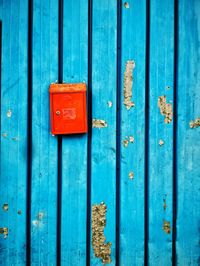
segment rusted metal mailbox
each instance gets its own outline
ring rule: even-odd
[[[87,119],[86,96],[86,83],[79,83],[77,84],[51,84],[49,89],[50,95],[50,102],[51,124],[51,130],[53,135],[60,134],[66,134],[87,133]]]

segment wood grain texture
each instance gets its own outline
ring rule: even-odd
[[[85,265],[86,261],[86,211],[87,206],[86,197],[87,193],[86,189],[87,181],[87,134],[80,134],[78,135],[73,135],[63,136],[62,149],[62,195],[61,240],[61,264],[75,266],[80,265]],[[72,83],[87,82],[87,78],[88,74],[87,69],[88,55],[88,5],[87,1],[81,0],[74,1],[64,1],[64,15],[63,48],[63,80],[67,83]]]
[[[121,137],[120,141],[121,149],[121,159],[120,202],[120,265],[142,265],[144,260],[144,146],[145,109],[145,55],[146,33],[146,1],[132,1],[129,2],[129,8],[126,8],[123,2],[122,9],[122,49],[121,72]],[[135,64],[135,67],[132,72],[132,77],[133,81],[132,86],[132,100],[136,106],[128,110],[124,104],[124,82],[127,62],[132,60]],[[128,141],[128,145],[126,145],[124,141]]]
[[[177,145],[177,178],[178,192],[177,197],[178,201],[177,224],[177,265],[199,265],[200,261],[199,250],[200,236],[199,232],[200,204],[200,169],[199,158],[200,136],[200,127],[191,129],[189,123],[199,117],[200,117],[200,52],[199,48],[200,38],[200,16],[199,18],[200,2],[197,0],[191,1],[181,0],[179,3],[179,12],[178,37],[179,41],[178,48],[178,122]]]
[[[3,235],[0,235],[0,265],[24,265],[26,256],[26,189],[27,167],[27,92],[28,88],[27,81],[27,47],[28,37],[27,33],[28,11],[28,1],[24,0],[23,1],[5,0],[0,2],[0,11],[2,22],[2,53],[1,76],[1,166],[0,195],[0,227],[8,227],[8,236],[4,239]],[[2,208],[4,204],[8,204],[8,210],[6,211]],[[17,214],[20,209],[21,214]]]
[[[115,233],[116,227],[115,208],[116,194],[115,196],[116,176],[116,69],[117,29],[117,2],[113,0],[104,0],[100,1],[93,1],[92,18],[93,22],[92,29],[92,115],[93,119],[102,119],[106,121],[108,127],[102,128],[93,128],[92,133],[91,181],[91,205],[98,204],[103,202],[107,205],[106,226],[104,231],[106,239],[105,243],[110,242],[112,243],[111,252],[111,257],[112,261],[109,265],[115,265]],[[91,245],[91,265],[102,265],[101,260],[95,257]],[[108,101],[112,102],[112,107],[109,108]]]
[[[173,178],[173,118],[171,123],[165,123],[165,116],[161,114],[157,99],[161,96],[166,96],[167,103],[173,105],[173,79],[174,69],[173,65],[174,59],[174,5],[173,1],[156,1],[152,0],[150,6],[150,68],[149,85],[150,89],[149,108],[149,191],[149,265],[171,265],[172,247],[172,232],[173,206],[172,202],[173,192],[172,182]],[[171,226],[168,232],[167,225]]]
[[[32,86],[33,90],[32,97],[32,162],[31,207],[31,263],[34,265],[56,265],[56,234],[57,200],[57,139],[51,135],[49,107],[49,85],[58,79],[58,4],[56,0],[50,1],[36,0],[33,4],[33,49],[32,60],[33,64],[32,81]]]
[[[197,266],[200,262],[199,250],[200,180],[199,148],[200,144],[200,127],[190,128],[190,122],[200,118],[200,55],[199,51],[200,35],[199,0],[168,0],[164,1],[148,0],[131,0],[126,2],[111,0],[91,1],[81,0],[70,1],[44,0],[0,0],[0,23],[2,27],[1,46],[0,105],[1,109],[0,180],[0,228],[8,228],[8,236],[0,235],[0,265],[6,266],[30,264],[26,261],[28,248],[27,233],[30,229],[30,252],[31,266],[42,265],[84,266],[88,263],[92,266],[102,265],[102,261],[94,255],[92,244],[92,228],[90,234],[91,243],[87,243],[87,212],[96,204],[96,219],[93,223],[93,228],[100,226],[101,237],[105,235],[105,244],[111,242],[111,265],[120,265],[125,266],[144,265],[144,261],[149,265],[162,265]],[[67,83],[75,83],[84,82],[91,87],[91,98],[92,111],[89,115],[94,121],[88,146],[88,134],[67,135],[58,137],[50,135],[49,102],[49,84],[63,79]],[[169,124],[165,123],[166,108],[160,110],[157,99],[161,96],[166,96],[167,108],[173,108],[176,115]],[[31,207],[30,220],[30,227],[26,229],[27,221],[27,204]],[[29,24],[32,20],[28,18],[30,5],[33,4],[33,25]],[[63,29],[61,16],[62,10],[58,6],[63,2]],[[144,248],[148,248],[148,257],[144,258]],[[27,202],[27,193],[30,189],[30,198],[31,202]],[[127,89],[124,93],[124,76]],[[105,224],[99,224],[99,216]],[[148,218],[145,222],[145,210]],[[105,215],[105,204],[108,210]],[[91,184],[91,192],[87,191]],[[88,262],[86,256],[90,253]]]

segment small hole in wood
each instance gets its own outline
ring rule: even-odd
[[[124,2],[124,6],[125,8],[129,8],[129,3],[128,2]]]

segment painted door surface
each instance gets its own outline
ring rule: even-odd
[[[200,69],[200,0],[168,0],[164,1],[148,0],[73,0],[0,0],[0,60],[1,64],[0,81],[1,132],[0,157],[0,266],[23,265],[50,265],[77,266],[88,265],[95,266],[104,264],[121,266],[160,265],[198,266],[200,262],[200,236],[199,232],[200,214]],[[49,84],[54,83],[80,83],[84,82],[87,87],[88,134],[56,135],[51,134],[49,98]]]

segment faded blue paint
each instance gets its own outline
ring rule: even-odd
[[[116,252],[118,252],[120,266],[144,265],[144,246],[148,247],[149,265],[172,265],[172,251],[173,241],[172,232],[174,218],[176,230],[175,240],[177,265],[199,265],[199,235],[200,197],[199,188],[200,168],[199,164],[200,128],[190,129],[190,121],[200,117],[199,88],[200,73],[199,52],[200,32],[199,1],[180,0],[178,4],[178,31],[174,32],[175,16],[174,1],[149,1],[129,0],[126,5],[121,1],[122,16],[121,33],[117,25],[118,18],[117,1],[111,0],[92,1],[92,51],[88,54],[88,6],[89,2],[84,0],[64,1],[63,36],[63,82],[88,82],[88,73],[91,79],[92,101],[92,118],[105,120],[108,126],[104,128],[92,128],[91,145],[91,159],[87,153],[88,135],[62,136],[61,164],[58,163],[58,144],[57,137],[50,134],[48,86],[58,80],[59,64],[59,26],[58,1],[33,0],[32,107],[32,133],[31,165],[27,165],[27,148],[28,88],[28,5],[31,1],[25,0],[0,0],[0,19],[2,23],[1,94],[1,136],[0,219],[0,228],[7,227],[9,232],[7,238],[0,234],[0,264],[5,266],[16,265],[26,265],[27,237],[26,233],[27,171],[31,169],[29,178],[31,182],[30,255],[32,265],[57,265],[57,240],[61,242],[61,264],[68,266],[86,265],[87,208],[105,201],[107,208],[105,234],[106,242],[112,242],[111,265],[116,265]],[[158,96],[166,95],[168,103],[173,104],[177,101],[177,140],[177,149],[175,154],[173,134],[174,120],[166,125],[158,107]],[[123,102],[123,80],[127,60],[134,60],[132,99],[135,104],[130,110],[126,109]],[[57,173],[60,165],[62,178],[61,217],[61,239],[57,238],[57,190]],[[174,33],[178,36],[177,76],[174,78]],[[173,195],[173,160],[175,156],[177,171],[177,192]],[[101,260],[94,257],[91,238],[89,246],[91,265],[102,265]],[[117,110],[117,80],[121,78],[121,107]],[[150,3],[150,40],[146,40],[148,27],[146,18],[148,3]],[[87,189],[87,164],[91,169],[91,199]],[[116,229],[116,202],[119,198],[120,207],[119,232]],[[149,133],[145,114],[145,102],[149,100]],[[148,169],[145,169],[145,144],[149,144]],[[120,180],[116,180],[116,161],[120,157]],[[162,229],[164,220],[170,222],[170,233],[168,234]],[[174,82],[175,78],[177,82],[178,98],[174,99]],[[145,173],[149,175],[147,195],[145,193]],[[148,205],[149,220],[145,220],[145,200]],[[177,222],[173,207],[177,197]],[[149,75],[149,99],[145,88]],[[121,37],[121,46],[117,47],[117,35]],[[149,73],[145,73],[149,53]],[[121,154],[116,154],[117,146],[120,142]],[[116,184],[120,185],[119,189],[120,195],[116,195]],[[119,233],[119,247],[116,242],[116,232]],[[128,140],[128,147],[123,147],[123,140]],[[8,204],[8,211],[3,210],[3,204]],[[117,112],[121,114],[121,122],[117,118]],[[121,132],[116,132],[117,121]],[[149,135],[149,143],[146,142],[145,134]],[[92,200],[87,207],[87,196]],[[145,236],[145,225],[149,232]],[[159,145],[160,140],[164,141],[163,145]],[[117,48],[120,56],[117,60]],[[93,64],[88,68],[88,61]],[[128,176],[132,171],[134,176]],[[92,69],[90,74],[87,69]]]
[[[111,265],[115,265],[115,228],[116,224],[115,211],[115,205],[116,197],[115,193],[116,179],[115,175],[116,167],[116,83],[116,72],[117,68],[116,63],[116,56],[117,32],[116,28],[117,24],[117,1],[113,0],[103,0],[99,2],[93,0],[93,6],[92,51],[92,119],[104,119],[107,124],[107,128],[92,128],[92,141],[91,176],[91,189],[92,193],[91,198],[91,205],[98,204],[104,202],[107,207],[107,212],[106,217],[107,223],[104,231],[106,239],[105,243],[110,242],[112,243],[111,250]],[[93,251],[91,248],[91,265],[102,265],[101,260],[94,257]],[[108,102],[112,102],[112,107],[109,107]]]
[[[199,14],[200,10],[200,2],[196,0],[191,1],[181,0],[179,4],[179,32],[178,36],[179,40],[178,53],[178,129],[177,138],[178,142],[177,147],[177,169],[178,175],[177,184],[178,194],[177,192],[178,202],[177,225],[177,264],[181,266],[184,265],[200,265],[200,189],[200,165],[199,161],[200,155],[200,127],[191,129],[189,123],[199,117],[200,117],[200,51],[199,47],[200,41],[200,18]]]
[[[87,205],[86,198],[87,194],[86,190],[87,180],[87,135],[82,135],[63,136],[62,144],[62,204],[61,249],[61,264],[64,265],[81,266],[86,264],[86,215]],[[87,82],[88,70],[87,72],[88,52],[88,5],[87,1],[77,0],[75,4],[73,1],[64,1],[64,23],[63,42],[64,46],[63,51],[63,78],[64,82],[71,83]]]
[[[26,189],[27,167],[27,87],[27,41],[28,1],[17,1],[5,0],[0,2],[0,12],[2,20],[2,39],[1,90],[1,170],[0,193],[0,227],[8,227],[8,235],[5,239],[0,234],[0,265],[24,265],[26,256]],[[8,211],[3,211],[2,207],[6,202],[8,205]],[[20,209],[21,214],[17,214]]]
[[[58,22],[58,6],[57,1],[36,0],[33,4],[33,78],[32,109],[32,161],[31,208],[31,260],[34,265],[56,265],[56,247],[57,201],[57,139],[51,135],[50,131],[49,112],[49,95],[48,91],[50,83],[55,82],[58,78]]]
[[[174,83],[173,85],[174,66],[173,68],[174,56],[174,1],[172,0],[160,1],[152,0],[150,7],[150,49],[149,96],[149,177],[149,265],[160,265],[167,266],[171,264],[172,244],[172,231],[173,227],[172,223],[173,217],[172,199],[173,183],[173,125],[174,119],[168,124],[164,122],[165,117],[160,113],[160,109],[158,106],[158,97],[165,95],[166,97],[166,101],[173,106],[174,102],[173,97]],[[170,222],[170,233],[163,230],[164,222]],[[163,145],[159,144],[160,140],[164,142]]]
[[[142,265],[144,258],[144,153],[145,141],[144,137],[145,117],[145,57],[146,35],[146,1],[136,1],[133,0],[129,1],[129,8],[122,7],[122,52],[121,75],[121,137],[120,141],[121,149],[121,186],[120,194],[121,206],[120,225],[120,261],[121,265]],[[131,60],[135,61],[135,67],[133,71],[132,101],[136,104],[128,111],[123,103],[124,99],[124,77],[127,61]],[[124,148],[123,141],[128,140],[128,146]],[[134,137],[134,142],[130,142],[130,137]],[[133,179],[131,176],[131,172],[133,172]]]

